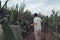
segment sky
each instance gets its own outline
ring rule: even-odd
[[[40,13],[44,15],[48,15],[48,16],[52,14],[51,10],[55,9],[56,10],[60,11],[60,0],[9,0],[8,5],[7,3],[8,7],[16,6],[14,5],[18,4],[20,8],[20,5],[24,2],[25,3],[25,7],[24,11],[28,10],[32,12],[32,14],[40,12]],[[6,0],[1,0],[2,2],[2,6],[4,4]]]

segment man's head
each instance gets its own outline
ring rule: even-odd
[[[35,12],[34,17],[37,17],[39,15],[36,13]]]

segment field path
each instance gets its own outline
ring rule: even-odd
[[[44,37],[45,39],[46,40],[55,40],[55,38],[51,31],[49,31],[45,32],[47,33],[41,32],[41,38],[39,39],[44,40]],[[26,40],[35,40],[34,35],[34,33],[29,34],[31,35],[25,35],[27,36],[23,39]],[[44,36],[45,34],[45,37]]]

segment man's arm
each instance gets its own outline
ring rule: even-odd
[[[37,22],[36,24],[35,22],[30,25],[33,26],[37,24]]]

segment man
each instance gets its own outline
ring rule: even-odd
[[[38,17],[37,13],[35,13],[34,16],[34,21],[33,19],[34,23],[32,24],[31,25],[31,26],[34,25],[34,32],[35,38],[36,40],[40,40],[41,28],[41,22],[42,22],[41,18]]]

